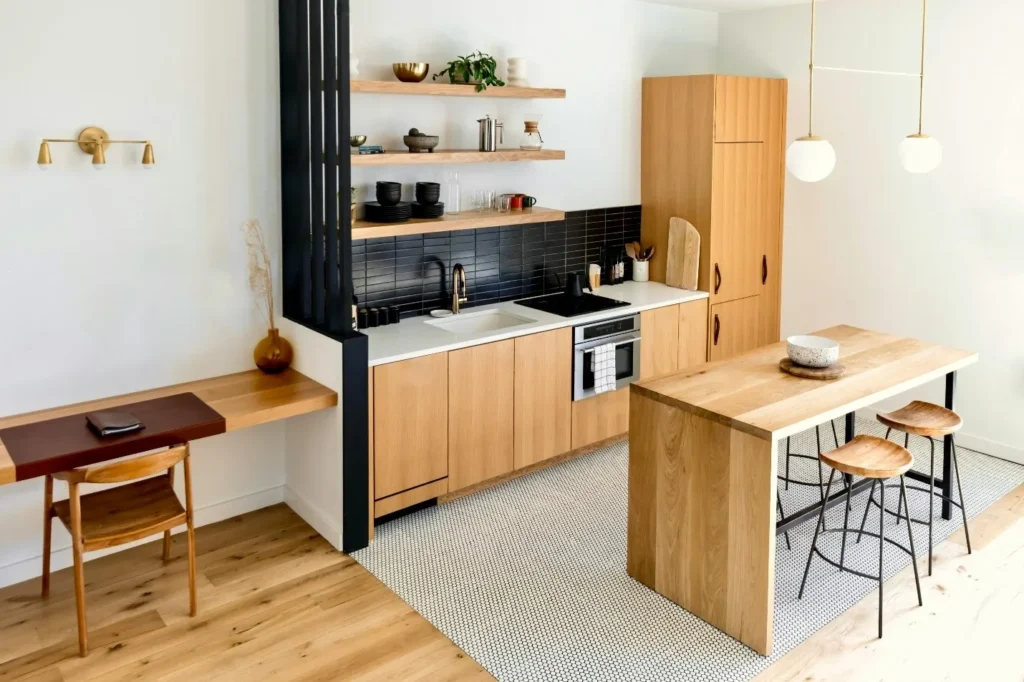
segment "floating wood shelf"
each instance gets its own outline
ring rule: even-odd
[[[564,160],[566,153],[562,150],[551,150],[525,151],[517,149],[503,149],[493,152],[482,152],[475,150],[437,150],[431,153],[412,153],[405,151],[386,151],[382,154],[351,154],[351,166],[418,165],[472,163],[486,163],[532,161]]]
[[[375,223],[363,220],[356,220],[353,225],[352,240],[361,239],[464,230],[489,227],[559,221],[565,218],[565,211],[539,207],[528,209],[516,210],[505,213],[493,212],[466,211],[456,214],[447,214],[438,219],[414,219],[401,223]]]
[[[505,86],[499,87],[489,87],[481,92],[476,92],[476,86],[433,82],[411,83],[395,81],[378,81],[354,80],[350,83],[350,92],[356,93],[393,94],[431,96],[448,96],[550,99],[563,99],[567,96],[565,89]]]

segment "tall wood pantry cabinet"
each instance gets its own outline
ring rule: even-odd
[[[641,187],[643,244],[656,246],[656,255],[650,266],[651,281],[665,281],[669,218],[680,216],[694,225],[702,237],[698,288],[711,292],[708,320],[708,360],[722,359],[780,339],[780,312],[783,199],[785,166],[787,81],[780,79],[714,75],[644,78],[642,88]]]

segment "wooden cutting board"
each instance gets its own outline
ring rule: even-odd
[[[825,368],[813,368],[801,366],[794,363],[788,357],[782,359],[779,364],[781,370],[796,377],[828,381],[838,379],[845,375],[846,371],[845,365],[837,363]]]
[[[667,254],[666,277],[665,281],[666,285],[677,288],[692,290],[697,290],[700,249],[700,235],[696,228],[684,219],[673,217],[670,221]]]

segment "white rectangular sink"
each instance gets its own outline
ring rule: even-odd
[[[478,312],[462,313],[448,317],[428,320],[424,323],[455,334],[468,334],[495,331],[524,324],[533,323],[534,320],[498,310],[489,310]]]

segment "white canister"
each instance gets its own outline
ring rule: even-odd
[[[649,261],[643,261],[633,260],[633,281],[638,282],[649,282]]]
[[[528,87],[527,74],[527,63],[525,58],[512,57],[508,59],[508,85],[516,87]]]

